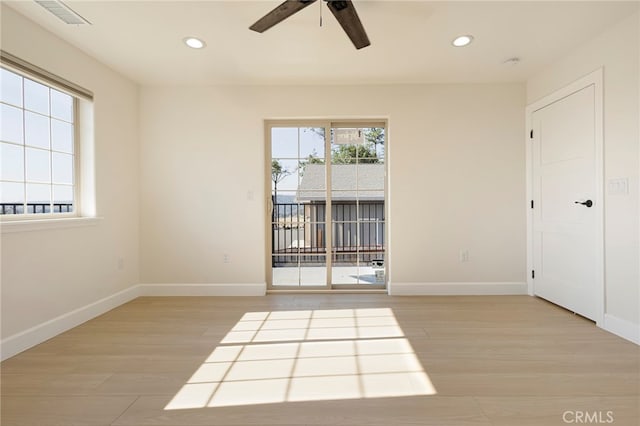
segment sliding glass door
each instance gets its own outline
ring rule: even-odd
[[[325,153],[325,129],[321,127],[274,127],[270,130],[271,136],[270,172],[271,188],[270,229],[271,249],[271,275],[273,287],[323,287],[327,285],[326,221],[326,179],[324,171]],[[314,178],[313,189],[306,190],[303,198],[300,190],[304,179],[306,183],[310,178]]]
[[[268,122],[267,127],[268,150],[267,167],[270,190],[267,236],[269,251],[267,277],[269,289],[385,288],[386,282],[386,209],[385,122]]]

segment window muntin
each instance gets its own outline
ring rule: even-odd
[[[74,215],[78,211],[77,192],[77,146],[75,138],[76,126],[76,98],[55,88],[5,68],[0,68],[0,111],[1,119],[0,142],[0,215],[16,215],[41,218],[45,215],[56,217]]]

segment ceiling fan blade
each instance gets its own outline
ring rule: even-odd
[[[254,31],[261,33],[277,24],[318,0],[287,0],[268,13],[248,28]]]
[[[327,0],[327,5],[357,49],[363,48],[371,44],[353,4],[351,0]]]

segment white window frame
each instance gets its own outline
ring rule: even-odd
[[[93,132],[93,93],[86,89],[0,49],[0,65],[7,70],[26,78],[66,94],[73,98],[74,160],[73,183],[74,189],[74,211],[69,213],[27,213],[0,215],[0,228],[2,233],[40,230],[52,228],[64,228],[91,225],[97,223],[95,208],[95,190]],[[53,185],[53,181],[48,184]]]

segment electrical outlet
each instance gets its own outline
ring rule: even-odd
[[[231,261],[230,255],[228,253],[224,253],[223,256],[223,263],[230,263]]]
[[[468,249],[464,249],[459,251],[459,259],[461,263],[469,262],[469,251]]]
[[[124,258],[120,257],[117,260],[117,269],[119,270],[123,270],[124,268]]]

